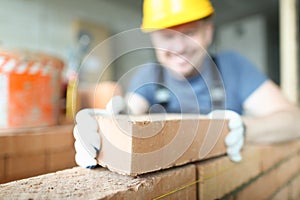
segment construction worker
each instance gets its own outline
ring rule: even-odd
[[[227,52],[209,56],[207,50],[212,41],[214,29],[212,19],[215,10],[209,0],[144,0],[142,30],[150,35],[155,51],[158,63],[150,63],[140,68],[130,85],[125,104],[121,99],[117,100],[119,106],[115,111],[121,111],[125,105],[132,114],[140,114],[150,112],[195,113],[207,114],[213,118],[221,116],[228,118],[230,131],[225,140],[228,155],[232,161],[238,162],[242,160],[240,152],[245,141],[250,142],[262,142],[271,143],[291,140],[300,136],[300,127],[299,123],[300,115],[297,107],[288,102],[278,87],[274,83],[258,70],[245,58],[234,52]],[[83,144],[82,140],[78,140],[81,131],[74,130],[76,152],[76,161],[79,165],[84,167],[96,165],[95,157],[100,147],[99,137],[96,133],[96,125],[90,135],[91,139]],[[84,120],[93,113],[82,112],[77,117],[77,126],[84,127]]]

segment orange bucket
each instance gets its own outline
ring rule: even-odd
[[[59,119],[61,99],[62,77],[63,62],[59,59],[45,54],[37,54],[25,52],[14,52],[2,51],[0,50],[0,121],[0,128],[21,128],[53,125],[57,124]]]

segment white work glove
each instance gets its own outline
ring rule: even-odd
[[[100,142],[101,138],[98,132],[98,123],[94,116],[101,115],[109,115],[118,114],[122,112],[125,108],[125,103],[124,99],[120,96],[114,96],[107,105],[105,110],[101,109],[84,109],[79,111],[76,115],[76,124],[74,128],[73,133],[75,138],[75,142],[74,144],[76,153],[75,158],[76,163],[80,166],[86,168],[94,168],[97,164],[96,158],[98,153],[100,149]]]
[[[230,131],[226,137],[225,140],[225,144],[227,148],[227,154],[232,161],[235,162],[240,162],[242,159],[241,153],[240,153],[244,143],[245,135],[245,129],[241,116],[237,113],[233,111],[229,110],[216,110],[209,113],[209,117],[212,119],[229,119],[228,126],[230,130]]]

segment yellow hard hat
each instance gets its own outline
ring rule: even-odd
[[[144,0],[143,9],[143,21],[141,27],[143,31],[147,32],[159,29],[167,28],[200,19],[208,16],[214,13],[214,9],[212,5],[209,0]]]

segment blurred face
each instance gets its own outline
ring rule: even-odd
[[[213,27],[212,23],[208,20],[200,20],[192,22],[173,27],[152,32],[151,35],[151,39],[155,49],[157,58],[160,63],[165,67],[169,68],[175,74],[179,76],[190,77],[196,74],[197,70],[201,70],[201,66],[203,59],[206,55],[206,50],[210,44],[212,39],[213,31]]]

